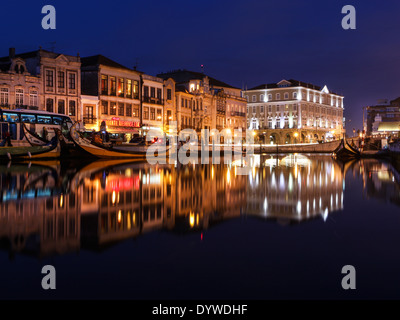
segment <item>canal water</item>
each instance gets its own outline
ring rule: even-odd
[[[0,299],[313,299],[400,299],[400,176],[391,163],[372,159],[342,163],[326,155],[255,156],[243,169],[240,163],[197,165],[150,165],[146,163],[125,161],[65,162],[32,162],[0,165]],[[42,290],[42,268],[50,264],[56,269],[56,290]],[[355,267],[356,290],[342,289],[342,267],[350,264]]]

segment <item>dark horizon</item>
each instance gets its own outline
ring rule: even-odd
[[[0,56],[8,56],[8,47],[14,47],[17,54],[41,48],[65,54],[85,56],[100,54],[130,68],[137,64],[137,69],[152,75],[177,69],[184,69],[200,72],[203,64],[205,74],[239,88],[248,88],[285,79],[294,79],[323,87],[343,95],[347,130],[362,128],[362,107],[377,104],[379,99],[394,100],[400,96],[400,91],[397,87],[397,73],[395,67],[400,59],[399,44],[395,39],[400,26],[397,16],[400,8],[400,3],[391,0],[382,4],[375,1],[330,1],[326,2],[301,0],[282,3],[254,1],[220,1],[216,3],[211,1],[196,2],[172,1],[166,3],[161,1],[116,3],[112,6],[104,1],[82,3],[76,1],[62,2],[57,0],[50,3],[4,3],[4,12],[15,13],[4,16],[1,23],[3,44],[0,50]],[[56,30],[44,30],[41,26],[41,7],[51,3],[56,9]],[[352,4],[356,10],[356,30],[344,30],[341,26],[343,5]]]

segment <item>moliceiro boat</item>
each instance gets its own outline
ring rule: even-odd
[[[340,141],[340,145],[338,147],[334,152],[336,158],[343,160],[348,160],[352,159],[359,158],[361,157],[361,153],[355,146],[351,146],[346,140],[345,138]]]
[[[58,136],[54,136],[49,144],[41,146],[15,146],[9,147],[5,146],[0,148],[0,161],[22,161],[34,159],[36,160],[41,159],[54,159],[60,157],[60,146]]]
[[[170,146],[164,146],[160,144],[159,148],[154,148],[158,150],[153,155],[150,148],[153,145],[128,145],[114,146],[111,144],[104,144],[99,142],[91,141],[83,136],[77,129],[77,121],[70,129],[70,134],[71,138],[76,145],[78,147],[85,152],[97,158],[108,159],[144,159],[150,156],[161,157],[168,154]]]
[[[322,143],[304,143],[285,145],[261,145],[260,149],[260,145],[254,144],[254,153],[268,153],[272,154],[283,153],[332,153],[338,148],[341,143],[341,140],[334,140],[334,141]]]

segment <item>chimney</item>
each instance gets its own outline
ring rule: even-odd
[[[15,48],[9,48],[9,58],[11,59],[15,58]]]

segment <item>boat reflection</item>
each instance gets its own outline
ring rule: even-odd
[[[96,161],[80,167],[73,165],[66,167],[56,162],[45,167],[42,162],[0,166],[0,247],[9,252],[11,258],[17,253],[41,257],[77,251],[83,249],[101,251],[116,243],[158,230],[176,233],[198,232],[203,240],[204,231],[216,224],[238,217],[253,217],[277,221],[283,224],[291,224],[318,218],[326,221],[331,213],[343,209],[346,170],[363,175],[365,190],[370,197],[382,197],[399,205],[399,184],[398,173],[391,167],[376,161],[362,160],[345,167],[327,156],[306,156],[297,154],[274,157],[256,155],[247,161],[244,169],[243,162],[234,162],[227,164],[174,166],[170,165],[151,166],[146,163],[129,160]]]

